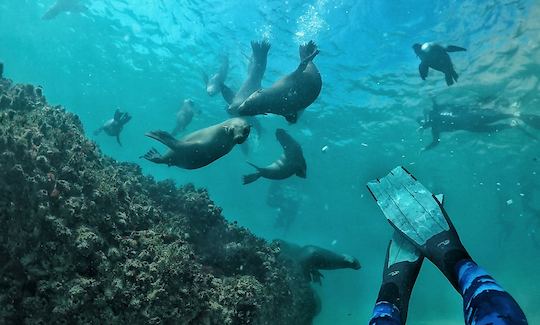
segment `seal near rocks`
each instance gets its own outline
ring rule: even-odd
[[[47,11],[42,17],[43,20],[49,20],[53,19],[60,14],[64,12],[73,12],[71,13],[87,11],[87,7],[83,4],[82,4],[80,0],[58,0],[52,7],[50,7]]]
[[[429,68],[445,73],[446,84],[449,86],[458,81],[458,75],[454,68],[452,61],[448,53],[453,52],[466,51],[466,48],[451,45],[444,47],[436,43],[430,42],[422,44],[417,43],[413,45],[413,49],[417,56],[420,58],[421,62],[419,66],[419,73],[422,80],[425,80],[428,75]]]
[[[319,95],[322,87],[322,80],[319,71],[312,61],[319,52],[315,43],[311,41],[306,44],[300,46],[299,49],[301,62],[295,71],[279,80],[270,87],[265,89],[260,89],[249,96],[239,107],[238,111],[241,116],[250,116],[269,113],[281,115],[290,123],[296,123],[299,115],[302,111],[314,102]]]
[[[120,146],[122,145],[120,139],[120,133],[122,132],[124,125],[130,121],[132,117],[127,113],[122,113],[118,108],[115,113],[113,118],[104,123],[104,125],[95,131],[93,135],[99,135],[103,130],[107,135],[116,137],[117,141]]]
[[[229,105],[227,109],[230,115],[237,116],[238,114],[238,108],[242,103],[247,98],[254,92],[261,88],[261,82],[266,69],[268,52],[271,46],[269,42],[263,40],[259,42],[252,41],[251,43],[252,51],[247,76],[239,90],[236,93],[224,84],[221,86],[222,94],[225,100]]]
[[[178,140],[168,133],[164,131],[152,131],[145,135],[159,141],[168,147],[171,150],[162,156],[154,147],[144,155],[140,157],[159,164],[165,164],[169,166],[175,166],[186,169],[196,169],[206,166],[230,152],[235,145],[243,143],[248,137],[250,132],[250,125],[242,118],[232,118],[218,124],[193,132]]]
[[[305,158],[304,158],[301,146],[283,129],[276,129],[276,138],[280,143],[284,151],[281,157],[270,165],[261,168],[248,162],[252,166],[258,170],[254,173],[243,176],[243,185],[248,184],[253,182],[262,177],[275,180],[280,180],[285,179],[295,174],[302,178],[306,178],[306,172],[307,168]]]
[[[171,133],[172,137],[176,137],[181,131],[182,133],[185,129],[191,122],[195,113],[193,100],[189,99],[185,99],[182,106],[176,114],[176,123],[175,127]]]
[[[280,257],[292,260],[298,263],[307,279],[316,283],[321,284],[321,280],[323,277],[319,270],[333,270],[349,268],[355,270],[359,270],[361,266],[360,262],[354,257],[350,255],[337,253],[317,246],[311,245],[301,246],[278,239],[276,241],[280,248]]]
[[[228,73],[229,63],[228,56],[223,56],[220,68],[218,72],[214,74],[209,78],[207,74],[203,72],[203,79],[205,83],[206,87],[207,94],[211,97],[222,91],[222,87],[226,79]]]

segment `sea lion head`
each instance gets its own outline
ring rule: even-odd
[[[266,98],[262,89],[259,89],[253,93],[239,106],[237,110],[240,115],[246,116],[250,116],[255,115],[260,112],[264,112],[264,108],[267,106],[267,102]]]
[[[414,51],[417,56],[421,56],[422,54],[422,50],[423,46],[421,44],[417,43],[415,43],[412,47]]]
[[[227,129],[232,135],[235,143],[240,144],[242,144],[248,137],[250,133],[250,129],[251,127],[248,122],[244,119],[240,118],[233,118],[231,119],[230,119],[227,125]]]
[[[355,270],[357,270],[361,268],[361,265],[359,261],[355,258],[349,255],[345,254],[343,254],[344,260],[347,264],[348,262],[349,267]]]
[[[216,83],[212,82],[209,82],[206,88],[207,93],[209,96],[213,96],[217,94],[221,90]]]

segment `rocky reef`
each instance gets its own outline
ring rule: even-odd
[[[85,137],[79,118],[58,106],[48,105],[41,88],[30,85],[13,85],[10,80],[0,79],[0,322],[32,324],[91,324],[310,324],[317,311],[316,298],[305,277],[276,257],[279,249],[254,236],[247,230],[225,220],[220,209],[210,199],[206,191],[190,185],[178,187],[171,181],[158,182],[142,173],[137,165],[117,162],[101,153],[94,143]]]

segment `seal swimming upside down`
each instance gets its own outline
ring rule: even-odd
[[[430,42],[422,44],[417,43],[413,45],[413,49],[417,56],[420,58],[421,62],[419,66],[419,72],[422,80],[425,80],[428,75],[429,68],[445,73],[446,84],[449,86],[458,80],[458,75],[454,68],[452,61],[448,53],[453,52],[466,51],[466,49],[462,47],[450,45],[446,47],[444,47],[436,43]]]
[[[248,137],[250,132],[250,126],[243,118],[232,118],[221,123],[193,132],[178,140],[168,133],[164,131],[152,131],[145,135],[159,141],[171,149],[166,154],[161,155],[154,147],[144,155],[140,157],[159,164],[165,164],[169,166],[175,166],[186,169],[196,169],[206,166],[230,152],[235,145],[243,143]]]
[[[261,82],[266,69],[268,52],[271,46],[267,41],[262,41],[258,42],[252,41],[251,43],[252,51],[247,76],[240,88],[236,93],[224,84],[221,86],[222,94],[225,100],[229,105],[227,109],[228,113],[234,116],[238,116],[238,108],[244,101],[247,98],[254,92],[261,88]]]
[[[195,113],[193,101],[190,99],[185,99],[182,106],[176,114],[176,123],[175,127],[172,132],[171,131],[172,136],[177,136],[179,133],[184,131],[185,129],[191,122]]]
[[[122,145],[120,139],[120,133],[122,132],[124,125],[130,121],[132,117],[127,113],[123,113],[116,109],[115,113],[113,118],[104,123],[104,125],[95,131],[94,130],[94,135],[99,135],[103,130],[107,135],[116,137],[117,141],[120,146]]]
[[[258,170],[254,173],[243,176],[243,185],[248,184],[253,182],[262,177],[275,180],[280,180],[285,179],[295,174],[302,178],[306,178],[306,172],[307,168],[305,158],[304,158],[301,146],[283,129],[276,129],[276,138],[280,143],[284,151],[281,157],[270,165],[262,168],[248,162],[252,166]]]
[[[210,77],[205,73],[203,73],[203,78],[206,85],[206,89],[207,93],[211,97],[222,91],[222,87],[226,79],[228,73],[229,63],[228,56],[223,56],[222,61],[219,71]]]
[[[299,114],[306,108],[314,102],[319,95],[322,87],[322,80],[319,71],[312,61],[319,52],[315,43],[312,41],[299,47],[300,58],[301,62],[295,71],[274,83],[271,87],[259,90],[250,95],[240,106],[238,110],[241,116],[250,116],[269,113],[281,115],[290,123],[296,123]]]

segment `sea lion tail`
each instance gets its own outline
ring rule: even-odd
[[[310,57],[312,55],[317,51],[318,51],[317,46],[313,41],[309,41],[309,42],[302,45],[299,48],[300,59],[303,61]]]
[[[246,185],[251,183],[255,181],[259,178],[261,177],[260,168],[257,166],[249,162],[246,162],[250,165],[256,169],[257,171],[254,173],[246,175],[243,176],[243,184]]]

